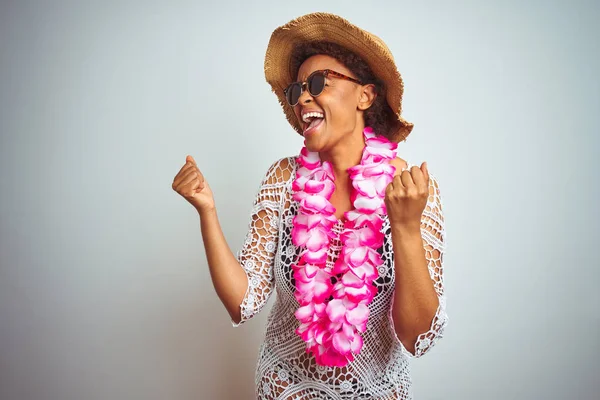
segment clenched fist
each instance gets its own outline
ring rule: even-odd
[[[208,184],[197,166],[193,157],[188,155],[185,164],[175,177],[172,184],[172,188],[194,206],[198,212],[204,212],[215,208],[213,194]]]
[[[395,176],[390,184],[386,187],[385,202],[388,216],[391,225],[402,225],[411,228],[419,229],[421,221],[422,214],[426,206],[429,193],[429,173],[427,167],[426,162],[422,162],[421,167],[414,166],[409,170],[405,170]]]

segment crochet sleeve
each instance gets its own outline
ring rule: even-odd
[[[425,250],[429,273],[439,300],[439,304],[429,330],[419,335],[415,344],[415,354],[411,353],[403,347],[404,352],[408,357],[415,358],[420,357],[429,351],[443,335],[443,333],[448,321],[448,317],[446,313],[446,301],[443,278],[445,245],[445,224],[442,207],[442,201],[439,186],[437,181],[430,173],[429,194],[427,204],[421,218],[421,233]]]
[[[241,319],[239,323],[232,322],[233,327],[237,327],[258,313],[267,302],[274,289],[274,276],[273,269],[278,240],[281,197],[285,186],[284,173],[289,167],[288,159],[281,159],[271,165],[262,181],[254,202],[246,236],[243,246],[237,254],[238,261],[246,273],[248,283],[248,287],[240,306]]]

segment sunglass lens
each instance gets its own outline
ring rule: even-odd
[[[286,94],[287,100],[290,105],[295,105],[298,101],[301,94],[301,85],[298,83],[294,83],[289,86]]]
[[[308,83],[308,89],[309,91],[312,96],[318,96],[323,91],[325,84],[325,76],[322,74],[313,74]]]

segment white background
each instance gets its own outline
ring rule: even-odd
[[[288,124],[263,75],[263,57],[272,30],[294,18],[312,11],[331,11],[380,36],[391,48],[405,81],[404,116],[416,126],[398,155],[416,164],[426,160],[441,184],[447,227],[446,283],[450,321],[444,339],[425,357],[412,361],[416,399],[594,399],[598,392],[600,320],[598,309],[598,170],[600,106],[599,3],[590,1],[478,1],[426,2],[390,1],[157,2],[148,1],[54,2],[3,1],[0,7],[0,398],[10,400],[252,399],[256,358],[268,309],[238,329],[234,329],[210,282],[196,211],[170,187],[187,154],[194,155],[214,190],[223,230],[234,252],[242,245],[255,192],[268,166],[276,159],[298,153],[303,141]]]

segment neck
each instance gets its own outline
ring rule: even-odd
[[[318,153],[322,161],[327,161],[331,164],[336,181],[339,183],[349,180],[348,169],[355,166],[360,163],[365,144],[362,128],[357,132],[355,132],[342,140],[335,146],[332,149]]]

